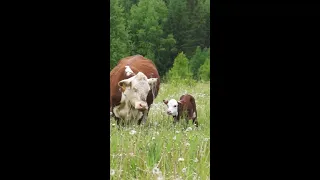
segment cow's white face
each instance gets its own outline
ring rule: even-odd
[[[168,107],[167,112],[168,115],[177,116],[178,114],[178,101],[174,100],[176,99],[172,99],[168,101],[164,100],[162,101],[166,104],[167,104]]]
[[[136,109],[142,111],[148,109],[148,105],[146,101],[147,100],[147,96],[150,90],[150,85],[155,85],[156,81],[157,83],[157,78],[153,78],[147,79],[147,76],[141,72],[139,72],[134,76],[130,78],[122,80],[117,84],[121,87],[122,93],[122,97],[121,101],[127,103]]]

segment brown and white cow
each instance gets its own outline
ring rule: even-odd
[[[188,122],[191,118],[193,121],[193,125],[194,123],[197,127],[198,126],[197,115],[196,105],[195,100],[193,96],[188,94],[186,94],[181,96],[179,101],[172,99],[168,101],[169,100],[163,100],[164,103],[168,106],[167,113],[169,115],[173,116],[174,120],[174,124],[180,120],[180,118],[184,118],[186,120],[186,124],[188,124]]]
[[[151,60],[147,59],[140,55],[135,55],[120,60],[117,65],[110,73],[110,115],[114,116],[118,124],[122,121],[124,123],[133,123],[137,122],[139,125],[146,122],[148,114],[150,107],[154,100],[157,96],[160,85],[160,78],[156,67]]]

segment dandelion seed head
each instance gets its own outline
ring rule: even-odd
[[[152,173],[158,175],[160,172],[159,168],[157,167],[155,167],[152,169]]]
[[[187,168],[183,168],[182,171],[184,174],[186,172]]]
[[[115,173],[115,170],[111,169],[110,170],[110,174],[112,177]]]
[[[137,133],[135,130],[131,130],[130,133],[130,135],[133,135]]]

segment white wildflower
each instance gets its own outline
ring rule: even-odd
[[[180,131],[176,131],[177,134],[181,132]]]
[[[196,158],[195,157],[194,162],[198,162],[198,159]]]
[[[112,177],[115,173],[115,170],[111,169],[110,170],[110,174]]]
[[[190,127],[189,126],[186,130],[186,132],[191,131],[192,131],[192,128]]]
[[[154,167],[152,170],[152,173],[157,175],[161,173],[161,172],[158,167]]]
[[[156,139],[154,138],[156,137],[152,137],[152,140]]]
[[[114,122],[112,125],[113,126],[115,126]]]
[[[134,156],[134,153],[132,152],[128,154],[131,156]]]
[[[176,140],[176,136],[175,137],[174,135],[173,140]]]
[[[132,135],[136,134],[136,131],[135,130],[131,130],[130,133]]]
[[[185,142],[185,146],[190,146],[190,143],[187,142],[186,144]]]
[[[184,161],[184,158],[179,158],[178,161],[181,162],[179,161]]]
[[[183,168],[182,171],[184,173],[185,173],[187,168]]]

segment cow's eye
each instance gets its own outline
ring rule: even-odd
[[[173,106],[176,107],[176,105]]]

